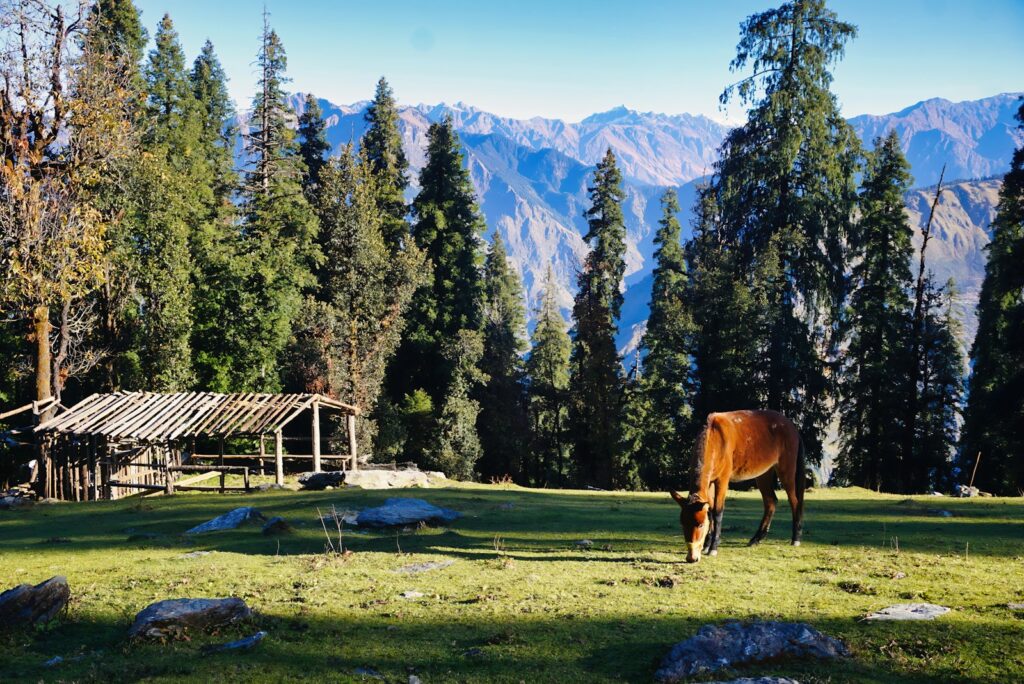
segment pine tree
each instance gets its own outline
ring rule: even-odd
[[[320,175],[326,161],[326,157],[331,148],[326,137],[326,126],[318,99],[313,94],[307,94],[304,103],[304,109],[298,120],[298,134],[300,138],[299,153],[305,165],[305,173],[303,179],[303,188],[311,202],[315,202],[316,191],[320,186]]]
[[[911,284],[912,230],[904,211],[904,196],[910,184],[909,166],[902,152],[898,135],[892,131],[886,138],[874,140],[874,153],[869,154],[860,193],[860,219],[850,238],[850,256],[854,263],[851,275],[852,292],[844,329],[848,339],[840,374],[842,444],[836,476],[840,482],[889,491],[896,487],[901,472],[909,465],[910,459],[903,451],[901,421],[907,410],[903,385],[914,360],[907,344],[911,326],[912,305],[909,294]]]
[[[307,301],[290,353],[291,385],[307,391],[322,392],[359,406],[366,416],[357,423],[362,453],[372,453],[378,402],[386,367],[399,344],[411,296],[424,279],[424,257],[414,246],[397,255],[391,253],[383,238],[383,218],[377,210],[375,179],[365,158],[356,158],[350,145],[322,168],[318,196],[319,236],[325,258],[318,293]]]
[[[588,187],[591,206],[586,213],[589,229],[584,239],[592,246],[578,277],[578,289],[573,310],[575,325],[571,366],[569,418],[578,483],[605,488],[622,485],[625,474],[619,444],[623,381],[615,339],[622,300],[621,284],[625,268],[625,228],[621,205],[625,197],[614,153],[610,149],[596,167],[593,185]]]
[[[526,325],[522,286],[516,271],[510,266],[505,248],[499,233],[495,230],[490,251],[485,261],[484,274],[483,351],[479,369],[488,377],[477,395],[480,411],[476,424],[483,454],[476,466],[483,480],[509,476],[522,483],[527,447],[528,422],[526,414],[525,371],[522,355],[527,349],[525,334]]]
[[[530,426],[532,441],[532,457],[525,474],[527,480],[536,486],[567,485],[569,472],[568,405],[569,371],[572,342],[557,302],[557,285],[550,265],[546,274],[541,305],[532,337],[531,352],[526,362]]]
[[[951,279],[943,288],[936,288],[929,280],[925,294],[926,312],[921,343],[922,353],[921,383],[913,453],[909,459],[912,469],[905,481],[905,491],[929,491],[940,488],[950,488],[954,454],[958,441],[964,394],[964,360],[959,341],[960,325],[954,310],[954,301],[957,294],[955,285]]]
[[[465,166],[459,140],[450,120],[430,125],[428,132],[428,159],[420,175],[420,191],[412,205],[416,221],[412,230],[412,240],[426,255],[432,266],[432,274],[427,284],[419,289],[414,297],[407,330],[389,378],[390,395],[397,402],[417,389],[423,389],[429,394],[435,408],[442,405],[455,373],[454,361],[443,350],[463,330],[479,331],[482,326],[483,281],[480,267],[482,262],[481,239],[485,226],[475,199],[475,193]]]
[[[233,277],[225,296],[222,354],[231,364],[229,372],[213,379],[234,391],[275,391],[280,387],[279,362],[292,333],[292,324],[300,310],[304,292],[314,286],[312,271],[319,259],[314,240],[317,232],[316,218],[301,189],[304,167],[288,123],[294,115],[288,107],[283,88],[287,61],[284,48],[276,34],[265,20],[258,59],[259,89],[253,102],[250,130],[245,137],[245,148],[251,162],[242,194],[244,221],[238,269],[233,269]]]
[[[684,445],[690,443],[704,426],[708,415],[713,412],[756,408],[754,377],[756,351],[750,344],[755,335],[757,293],[748,284],[735,244],[726,235],[720,219],[716,185],[710,184],[700,187],[695,205],[693,233],[685,248],[688,276],[684,293],[684,306],[692,320],[692,336],[688,343],[692,361],[687,379],[687,394],[692,405],[692,416],[683,435]]]
[[[822,438],[828,418],[827,401],[830,388],[826,368],[835,348],[834,328],[844,291],[845,260],[842,241],[849,228],[855,198],[854,179],[860,147],[829,88],[832,78],[829,68],[841,58],[845,43],[856,35],[856,27],[840,20],[821,0],[792,0],[775,9],[753,15],[743,23],[733,71],[751,66],[754,74],[727,88],[722,97],[723,104],[735,98],[748,105],[747,122],[727,135],[717,169],[722,228],[739,250],[739,273],[762,275],[762,280],[751,282],[765,299],[763,307],[752,311],[760,320],[746,326],[757,335],[749,340],[763,361],[754,370],[757,388],[756,404],[784,412],[800,426],[811,462],[820,459]]]
[[[486,378],[477,367],[483,353],[483,336],[478,330],[462,329],[456,333],[455,337],[444,344],[444,357],[452,371],[451,378],[444,395],[436,422],[435,435],[426,452],[425,464],[428,468],[441,471],[458,479],[468,480],[472,478],[476,463],[481,455],[481,446],[476,427],[480,406],[472,397],[476,390]]]
[[[988,258],[978,306],[978,330],[971,350],[972,372],[964,429],[963,466],[972,469],[979,454],[981,459],[977,471],[977,484],[987,490],[1014,496],[1024,489],[1024,398],[1024,292],[1024,152],[1023,145],[1014,152],[1009,171],[1003,180],[996,217],[992,223],[992,239],[988,247]],[[1016,115],[1024,129],[1024,104]]]
[[[99,0],[90,7],[86,39],[92,48],[115,62],[115,71],[137,93],[142,91],[138,66],[142,59],[147,40],[147,33],[140,20],[139,14],[132,0]]]
[[[234,363],[224,344],[225,315],[229,308],[228,300],[237,292],[238,283],[247,276],[248,262],[242,255],[242,236],[238,229],[239,211],[235,201],[239,188],[239,176],[235,169],[234,155],[238,130],[234,120],[235,112],[227,90],[227,78],[210,41],[206,41],[191,70],[190,79],[201,120],[200,153],[206,161],[207,173],[211,179],[211,194],[207,197],[206,218],[192,235],[190,241],[193,257],[193,321],[191,342],[197,387],[203,389],[215,387],[229,390]]]
[[[378,81],[374,98],[368,107],[365,116],[368,127],[361,141],[361,148],[371,163],[378,181],[379,193],[378,206],[385,218],[384,233],[388,243],[396,252],[408,238],[409,226],[407,219],[408,209],[404,194],[409,184],[407,176],[409,166],[402,145],[402,137],[399,128],[399,116],[392,89],[383,77]]]
[[[676,192],[670,189],[661,198],[663,213],[654,241],[657,246],[649,316],[641,347],[644,353],[643,372],[633,384],[629,425],[640,428],[634,459],[638,464],[641,479],[649,488],[666,489],[678,484],[684,474],[689,452],[685,447],[686,426],[690,418],[690,409],[687,399],[687,383],[690,367],[689,342],[693,332],[691,319],[685,300],[688,279],[684,253],[680,240],[681,226],[678,219],[680,209]]]

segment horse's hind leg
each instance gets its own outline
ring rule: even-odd
[[[715,492],[713,509],[712,513],[714,522],[713,527],[713,534],[710,534],[711,538],[710,550],[706,553],[710,556],[717,555],[722,529],[722,521],[724,513],[724,507],[728,486],[727,482],[719,481],[715,481]]]
[[[774,468],[756,478],[755,481],[762,495],[764,508],[764,512],[762,520],[757,531],[751,539],[748,546],[752,546],[761,542],[767,535],[775,512],[777,501],[777,497],[775,491],[775,475]]]
[[[715,536],[716,530],[720,521],[720,516],[716,516],[714,510],[710,510],[708,514],[710,524],[708,532],[705,537],[705,542],[701,553],[706,556],[710,554]],[[713,482],[709,488],[713,504],[715,497],[716,488]]]
[[[802,530],[803,506],[803,496],[802,487],[797,486],[796,478],[805,476],[803,472],[797,472],[789,476],[782,476],[780,472],[780,478],[786,491],[793,517],[792,522],[792,546],[799,546],[801,542]]]

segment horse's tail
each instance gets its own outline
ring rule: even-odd
[[[805,446],[802,437],[798,430],[798,449],[796,470],[795,477],[795,484],[798,500],[802,503],[804,498],[804,494],[806,481],[806,461]]]

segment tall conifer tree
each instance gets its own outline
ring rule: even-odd
[[[394,404],[408,404],[411,397],[419,397],[415,405],[423,408],[428,397],[438,422],[444,412],[451,440],[469,444],[475,441],[476,403],[468,399],[477,381],[469,369],[479,360],[479,355],[470,363],[458,354],[475,352],[483,343],[467,334],[479,335],[482,327],[483,290],[481,237],[485,228],[457,135],[450,119],[431,125],[428,131],[427,162],[420,174],[420,190],[412,206],[416,219],[411,234],[414,244],[425,253],[432,267],[432,275],[414,296],[405,337],[389,372],[390,395]],[[429,435],[421,432],[425,422],[416,417],[405,425],[409,449],[406,456],[415,460],[437,459],[431,443],[438,423],[434,423]],[[468,425],[454,425],[455,418],[471,421]],[[468,472],[464,463],[458,469],[460,473]],[[451,460],[445,456],[439,460],[447,463]],[[475,462],[471,454],[466,457]]]
[[[318,100],[313,94],[307,94],[304,103],[304,109],[298,120],[298,134],[300,138],[299,151],[305,165],[305,172],[303,178],[303,186],[309,200],[315,203],[315,196],[320,184],[320,175],[330,149],[326,136],[326,124],[323,118],[323,113]]]
[[[755,284],[766,301],[754,313],[761,319],[747,327],[757,333],[749,341],[762,361],[755,370],[758,405],[785,413],[801,427],[810,461],[818,461],[828,414],[829,381],[825,369],[835,350],[835,323],[844,291],[845,260],[842,240],[849,229],[855,197],[854,179],[860,147],[831,90],[831,66],[841,58],[846,43],[857,34],[855,26],[842,21],[819,0],[792,0],[775,9],[750,16],[741,26],[741,38],[731,68],[738,71],[750,65],[754,73],[722,93],[723,104],[735,98],[748,105],[747,122],[727,135],[718,167],[718,193],[723,229],[740,250],[740,272],[761,278]]]
[[[978,306],[978,329],[971,352],[973,371],[965,420],[962,466],[972,468],[979,453],[981,459],[977,472],[977,484],[1001,494],[1014,495],[1024,489],[1024,397],[1024,248],[1024,145],[1014,152],[1010,170],[1003,180],[996,217],[992,224],[992,239],[988,247],[988,258]],[[1016,115],[1024,129],[1024,104]]]
[[[626,233],[621,204],[625,198],[621,176],[613,153],[610,148],[596,167],[593,185],[588,187],[591,206],[586,213],[589,229],[583,239],[592,246],[578,277],[578,289],[573,310],[575,325],[571,369],[569,417],[578,483],[605,488],[627,484],[628,471],[621,459],[620,439],[623,381],[615,339],[618,318],[623,298],[621,288],[625,265]]]
[[[685,434],[690,415],[687,390],[690,365],[689,344],[693,332],[691,315],[686,306],[685,296],[688,278],[683,248],[680,242],[681,225],[678,219],[680,208],[676,191],[669,189],[661,199],[663,213],[655,239],[656,250],[649,318],[641,346],[644,355],[642,375],[636,379],[633,404],[641,402],[646,406],[635,419],[626,421],[642,431],[635,445],[640,478],[646,486],[661,489],[670,488],[682,481],[683,470],[688,462],[689,450],[685,448]]]
[[[528,381],[528,396],[532,443],[532,457],[526,473],[529,483],[539,486],[568,484],[570,446],[567,432],[568,422],[568,396],[570,361],[572,341],[567,331],[568,327],[560,311],[557,300],[557,285],[550,265],[545,278],[541,305],[532,337],[531,352],[526,362]]]
[[[891,490],[902,470],[908,466],[909,458],[903,452],[901,421],[906,413],[904,385],[913,357],[907,343],[911,325],[912,305],[909,294],[911,283],[910,261],[913,255],[912,230],[904,210],[904,196],[910,184],[909,166],[902,152],[898,135],[893,131],[885,138],[876,140],[865,171],[860,194],[860,218],[850,240],[852,267],[851,282],[852,292],[844,328],[849,340],[844,353],[840,376],[842,445],[836,477],[839,481],[869,488]]]
[[[368,107],[365,116],[368,126],[360,144],[377,177],[379,191],[378,206],[384,217],[384,235],[393,250],[397,250],[406,241],[409,231],[407,217],[409,210],[404,194],[408,186],[408,163],[402,145],[402,138],[399,126],[399,115],[392,89],[383,77],[378,82],[373,100]]]
[[[288,121],[295,115],[289,109],[283,88],[287,61],[282,42],[265,19],[258,58],[259,76],[258,91],[254,99],[249,130],[245,137],[245,147],[250,164],[242,194],[244,221],[240,258],[246,272],[235,277],[229,286],[235,291],[227,293],[222,353],[230,362],[230,371],[216,380],[234,391],[276,391],[280,386],[279,363],[292,331],[292,324],[300,309],[305,291],[314,285],[312,271],[319,259],[315,243],[317,227],[315,215],[302,192],[301,181],[305,170]]]
[[[522,355],[527,350],[525,311],[522,286],[518,274],[511,266],[500,234],[496,229],[484,268],[483,350],[479,368],[486,377],[477,396],[480,406],[477,426],[483,454],[476,467],[484,482],[491,478],[509,476],[521,482],[528,446],[528,428],[524,379],[525,370]]]

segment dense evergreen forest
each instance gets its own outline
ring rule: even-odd
[[[683,244],[676,192],[663,194],[649,322],[638,355],[623,359],[615,345],[626,253],[622,178],[611,148],[593,171],[586,215],[590,251],[579,267],[570,322],[563,319],[550,273],[541,301],[529,303],[499,234],[483,221],[457,133],[450,120],[432,124],[414,198],[394,94],[383,77],[375,87],[365,136],[330,157],[322,113],[311,95],[300,117],[289,108],[287,51],[268,20],[252,42],[260,81],[244,118],[236,115],[213,44],[188,61],[169,15],[148,32],[131,0],[99,0],[84,8],[57,0],[0,0],[0,408],[52,396],[69,405],[91,393],[110,391],[322,392],[362,407],[360,450],[382,461],[407,461],[460,478],[510,479],[523,485],[656,489],[684,486],[693,441],[710,412],[771,407],[790,416],[801,430],[811,462],[821,462],[829,435],[838,434],[832,482],[897,492],[944,490],[967,479],[980,453],[977,484],[996,493],[1018,494],[1024,487],[1024,153],[1018,149],[1004,181],[979,308],[979,331],[968,360],[958,342],[954,283],[934,283],[928,268],[927,234],[918,258],[902,200],[912,178],[895,132],[862,149],[831,92],[832,70],[858,32],[819,0],[794,0],[745,19],[732,68],[738,79],[721,97],[746,107],[746,122],[730,132],[697,199],[692,237]],[[528,336],[526,307],[537,307],[536,326]],[[0,445],[0,460],[21,452]]]

